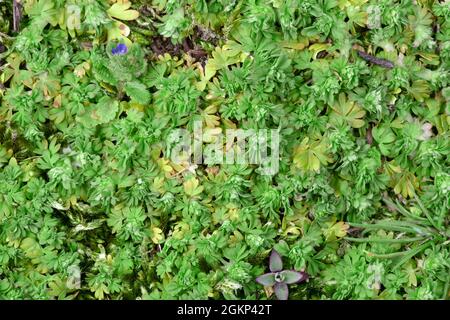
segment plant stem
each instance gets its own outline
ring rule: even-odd
[[[393,266],[393,270],[397,268],[403,264],[417,254],[428,247],[432,245],[432,241],[429,241],[415,248],[408,251],[402,259]]]
[[[412,219],[418,223],[424,222],[428,222],[428,220],[426,218],[414,216],[410,213],[402,206],[398,203],[398,200],[395,204],[392,200],[385,198],[383,200],[387,205],[392,207],[406,217],[410,219]]]
[[[417,202],[419,205],[419,206],[424,213],[427,218],[430,222],[433,227],[437,229],[435,230],[439,230],[441,229],[434,220],[429,213],[429,212],[425,207],[422,202],[415,193],[414,196],[414,197]]]
[[[409,228],[407,228],[403,226],[395,226],[397,225],[379,223],[373,224],[365,224],[353,223],[349,223],[351,226],[356,227],[368,229],[380,229],[396,231],[408,233],[410,233],[413,231]]]
[[[450,281],[450,269],[447,277],[447,280],[444,288],[444,292],[443,295],[442,300],[447,300],[447,298],[449,293]]]
[[[383,238],[360,238],[344,237],[345,240],[356,242],[365,242],[386,243],[405,243],[423,240],[426,238],[422,237],[404,238],[395,239]]]
[[[396,258],[397,257],[402,256],[408,253],[407,251],[400,251],[402,252],[397,252],[386,254],[379,254],[368,252],[368,254],[372,257],[383,259],[384,258],[388,259],[392,258]]]

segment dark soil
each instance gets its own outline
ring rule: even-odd
[[[1,43],[0,44],[0,54],[6,51],[6,47]],[[4,63],[4,60],[0,58],[0,65],[1,67]]]
[[[169,38],[167,38],[160,36],[156,36],[152,38],[152,42],[150,46],[151,50],[158,56],[167,53],[171,55],[179,58],[185,53],[189,54],[192,58],[199,62],[204,66],[207,60],[208,53],[198,44],[194,42],[191,38],[185,38],[181,44],[174,45]]]

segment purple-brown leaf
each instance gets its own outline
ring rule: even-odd
[[[282,282],[280,283],[276,283],[274,287],[274,291],[279,301],[280,300],[287,300],[288,298],[289,293],[287,284]]]
[[[276,283],[275,278],[275,274],[273,273],[266,273],[256,278],[256,282],[262,285],[267,286],[272,286]]]
[[[277,272],[282,270],[283,266],[282,260],[281,257],[277,251],[273,249],[269,260],[269,268],[271,272]]]
[[[285,270],[281,272],[282,275],[286,284],[292,284],[301,282],[307,279],[308,277],[307,273],[303,272],[299,272],[294,270]]]

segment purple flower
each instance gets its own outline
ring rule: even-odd
[[[113,47],[111,51],[113,55],[123,55],[127,53],[128,51],[128,49],[126,45],[122,43],[119,43],[114,49]]]
[[[300,272],[293,270],[283,270],[283,265],[281,257],[276,250],[272,250],[272,252],[269,261],[269,268],[271,272],[262,275],[256,278],[256,282],[262,285],[267,286],[273,286],[276,295],[279,300],[287,300],[289,292],[288,289],[288,284],[292,284],[297,283],[304,281],[308,279],[308,274],[304,272]]]

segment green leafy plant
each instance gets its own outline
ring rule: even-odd
[[[339,299],[449,299],[450,125],[450,14],[448,1],[302,0],[210,0],[206,1],[174,0],[0,0],[0,299],[270,299],[273,295],[296,300]],[[255,161],[264,157],[249,140],[244,147],[236,137],[225,139],[230,129],[275,134],[280,142],[266,150],[278,163],[278,171],[269,177]],[[247,161],[213,163],[206,152],[189,158],[190,151],[211,150],[213,146],[224,152],[243,150]],[[182,132],[191,138],[192,146],[180,149],[181,161],[173,161],[174,143],[173,132]],[[299,285],[289,285],[308,276],[309,280]],[[268,273],[265,260],[272,249]],[[282,268],[281,255],[291,270]]]

